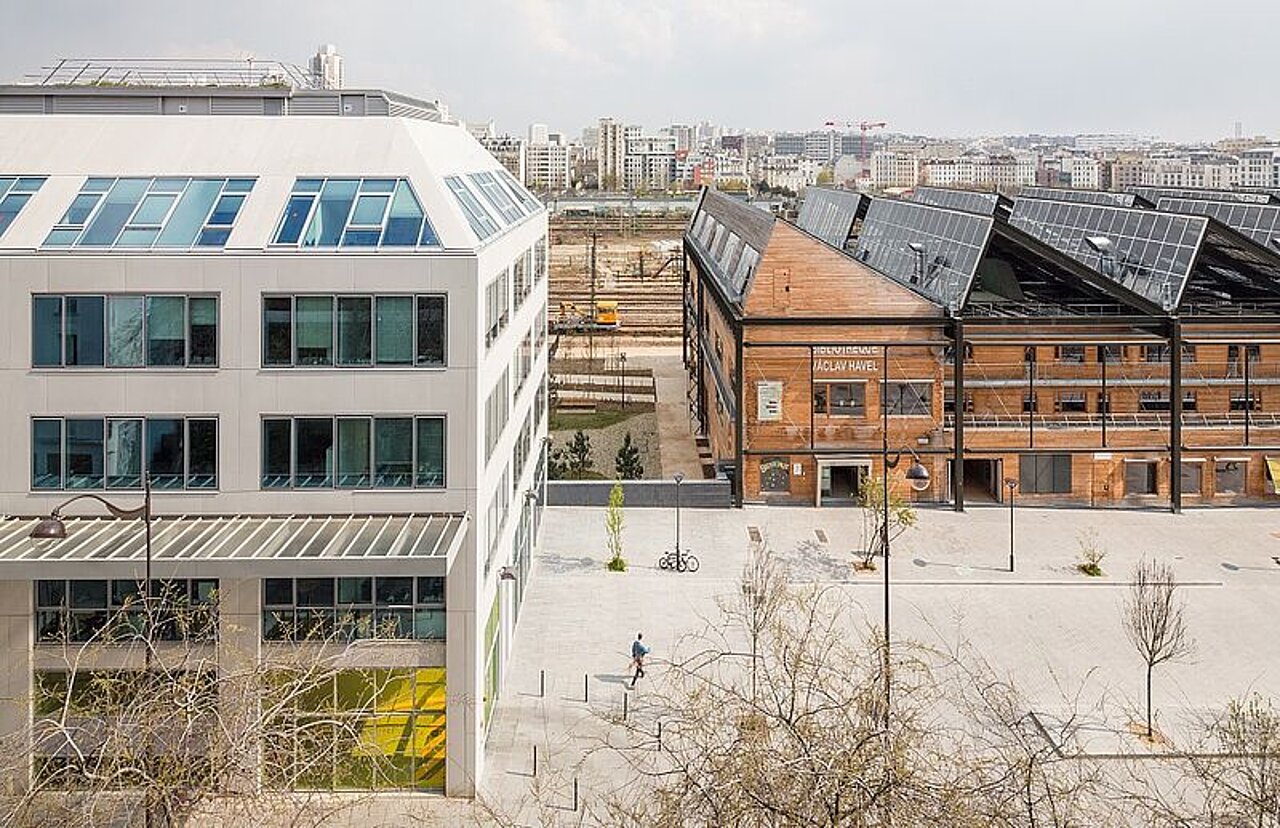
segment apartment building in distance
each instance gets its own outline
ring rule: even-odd
[[[546,429],[546,210],[467,130],[440,122],[434,105],[383,90],[314,89],[300,76],[265,84],[204,71],[200,84],[138,81],[125,66],[89,61],[81,69],[116,82],[84,86],[62,75],[41,86],[0,86],[0,304],[5,311],[0,423],[0,593],[8,634],[1,649],[0,731],[32,741],[34,687],[56,686],[61,642],[92,638],[149,575],[215,607],[218,621],[206,634],[266,662],[318,632],[360,640],[344,669],[400,683],[402,710],[367,722],[370,747],[396,772],[375,777],[343,766],[283,783],[310,790],[359,785],[470,796],[483,772],[483,746],[538,532]],[[133,509],[150,486],[154,551],[144,565],[142,521],[110,517],[88,499],[66,507],[64,540],[35,541],[31,529],[72,496],[90,494]],[[37,757],[8,784],[21,788],[53,772],[74,782],[78,758],[66,753]],[[116,671],[143,671],[142,653],[105,642],[94,653]]]
[[[917,187],[910,199],[883,198],[821,188],[807,189],[796,225],[713,191],[704,191],[685,234],[685,352],[698,426],[740,503],[856,504],[869,475],[880,478],[884,458],[916,456],[930,473],[928,487],[918,492],[896,473],[892,485],[909,498],[963,508],[967,500],[1007,501],[1011,479],[1020,502],[1141,508],[1276,503],[1280,488],[1280,253],[1280,206],[1271,196],[1200,191],[1119,193],[1028,188],[1013,202],[993,192]]]

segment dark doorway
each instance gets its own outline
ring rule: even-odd
[[[853,506],[857,505],[862,483],[868,472],[867,465],[826,465],[822,467],[819,506]]]
[[[1002,502],[1001,481],[999,471],[1001,461],[993,459],[965,459],[964,464],[964,486],[966,500],[993,502]]]

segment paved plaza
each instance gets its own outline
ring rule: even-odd
[[[1063,704],[1060,686],[1084,688],[1087,700],[1105,699],[1115,727],[1140,707],[1143,668],[1121,628],[1120,608],[1128,573],[1139,556],[1150,555],[1170,563],[1184,587],[1189,627],[1198,645],[1193,659],[1158,667],[1154,701],[1167,731],[1175,731],[1186,718],[1250,691],[1280,698],[1280,638],[1277,627],[1280,587],[1280,510],[1234,508],[1185,512],[1021,508],[1016,511],[1016,568],[1009,573],[1009,510],[985,505],[960,514],[940,509],[922,510],[919,525],[894,542],[891,574],[894,636],[934,644],[967,640],[987,656],[996,670],[1012,676],[1033,707],[1049,716]],[[674,542],[675,516],[670,510],[629,510],[623,544],[631,569],[622,575],[605,571],[604,509],[550,508],[514,642],[513,656],[487,745],[486,798],[534,825],[549,817],[529,811],[529,801],[572,805],[571,780],[578,776],[582,800],[610,791],[623,778],[607,752],[591,751],[622,703],[629,645],[637,630],[652,644],[655,672],[683,634],[700,628],[716,611],[716,598],[734,591],[755,530],[764,538],[793,581],[835,584],[847,593],[853,615],[875,625],[883,613],[881,573],[855,574],[850,565],[863,528],[858,510],[750,507],[740,510],[685,510],[682,515],[683,545],[701,557],[700,572],[679,574],[656,569],[657,554]],[[1102,578],[1090,578],[1076,572],[1082,532],[1093,531],[1105,553]],[[539,775],[531,776],[533,745],[539,745]],[[545,673],[545,694],[539,697],[540,673]]]

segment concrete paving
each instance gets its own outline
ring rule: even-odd
[[[894,636],[932,643],[966,640],[987,656],[996,670],[1012,677],[1036,709],[1050,716],[1064,705],[1060,687],[1083,688],[1086,701],[1106,699],[1109,723],[1120,728],[1140,707],[1143,667],[1121,629],[1120,610],[1127,575],[1140,555],[1168,560],[1184,587],[1189,627],[1199,645],[1193,659],[1158,667],[1154,701],[1166,728],[1249,691],[1280,698],[1280,638],[1277,633],[1280,581],[1280,509],[1195,510],[1184,513],[1018,508],[1015,517],[1015,572],[1008,570],[1009,516],[1005,507],[973,507],[965,514],[930,509],[893,547],[891,602]],[[754,526],[796,582],[830,583],[847,593],[854,616],[876,625],[882,614],[882,573],[855,574],[850,563],[863,531],[858,510],[751,507],[742,510],[686,511],[681,516],[683,544],[702,559],[699,573],[679,574],[656,569],[656,556],[673,542],[676,518],[670,510],[633,510],[627,513],[623,547],[632,567],[624,574],[605,572],[603,509],[550,508],[514,642],[513,656],[486,749],[485,796],[530,824],[547,824],[546,812],[532,817],[534,800],[569,802],[571,778],[579,776],[583,800],[601,796],[623,778],[607,753],[593,750],[610,728],[603,716],[620,710],[630,640],[643,629],[658,671],[681,635],[699,628],[716,613],[716,598],[734,591]],[[1091,530],[1106,553],[1101,578],[1079,574],[1080,533]],[[1105,739],[1084,748],[1108,752],[1118,746]],[[531,777],[533,745],[539,745],[539,776]],[[540,671],[546,674],[546,695],[538,697]],[[564,812],[564,824],[576,824],[576,815]]]
[[[627,349],[630,364],[638,368],[653,369],[657,400],[655,409],[658,423],[658,437],[662,477],[669,478],[678,470],[693,480],[702,478],[702,470],[695,443],[687,396],[687,380],[680,356],[680,345],[676,343],[662,348],[652,347],[642,349],[633,355],[631,349]]]

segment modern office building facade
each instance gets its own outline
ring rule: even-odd
[[[1009,479],[1025,502],[1141,507],[1275,502],[1280,481],[1280,264],[1270,206],[1196,199],[1030,188],[1016,202],[988,193],[919,187],[908,201],[809,188],[796,226],[714,191],[704,191],[685,237],[685,358],[699,425],[721,470],[733,479],[739,503],[855,504],[869,475],[880,476],[884,455],[915,453],[930,472],[930,487],[909,497],[963,507],[966,500],[1005,501]]]
[[[0,589],[8,632],[1,657],[0,729],[7,738],[32,732],[34,688],[59,666],[57,639],[79,620],[92,626],[145,577],[142,521],[111,519],[89,500],[66,508],[67,539],[37,542],[29,536],[35,522],[75,495],[93,494],[132,508],[152,489],[153,577],[186,586],[193,600],[215,600],[221,613],[212,635],[266,660],[314,633],[359,641],[344,662],[356,671],[392,671],[417,687],[413,714],[369,722],[373,743],[404,772],[376,786],[472,795],[482,769],[483,746],[539,524],[546,426],[546,211],[465,129],[430,121],[431,106],[388,93],[359,92],[358,99],[393,105],[354,113],[355,93],[228,85],[218,88],[0,87],[0,267],[4,330],[0,416]],[[91,658],[141,670],[140,656],[104,643]],[[43,766],[38,755],[10,784],[28,785]]]

